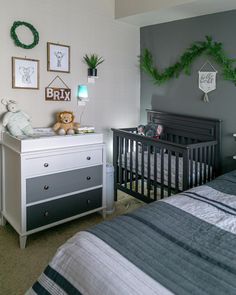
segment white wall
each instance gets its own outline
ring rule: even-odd
[[[18,101],[20,108],[32,117],[32,123],[34,127],[44,127],[52,125],[55,120],[55,112],[63,110],[73,110],[77,121],[82,110],[81,106],[78,110],[75,96],[76,86],[87,82],[87,66],[82,62],[82,58],[85,53],[96,53],[104,57],[105,61],[98,69],[99,77],[94,85],[89,83],[89,94],[90,100],[85,109],[82,123],[93,125],[104,132],[109,148],[111,144],[111,136],[110,127],[134,126],[139,122],[140,94],[138,56],[140,51],[139,38],[139,31],[137,27],[119,22],[114,20],[114,0],[71,0],[67,1],[61,0],[0,0],[1,4],[0,19],[0,34],[1,38],[0,61],[0,98],[10,98]],[[56,42],[71,46],[71,74],[60,74],[60,76],[72,90],[72,102],[51,102],[45,101],[44,92],[45,88],[58,73],[47,72],[46,47],[46,42]],[[32,90],[12,89],[11,56],[32,58],[40,60],[40,90]],[[10,36],[10,29],[13,23],[18,20],[29,22],[37,29],[40,35],[40,43],[34,49],[26,50],[15,46]],[[26,43],[31,41],[31,33],[19,27],[18,36]],[[2,104],[0,110],[0,116],[6,110]]]

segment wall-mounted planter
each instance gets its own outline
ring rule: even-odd
[[[95,68],[88,68],[88,77],[97,77],[97,69]]]

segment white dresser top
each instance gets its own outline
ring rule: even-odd
[[[36,151],[56,149],[58,148],[73,147],[84,145],[93,144],[98,144],[103,143],[103,134],[99,133],[67,135],[60,136],[58,135],[51,136],[29,137],[20,139],[10,135],[8,132],[3,132],[2,137],[2,144],[9,147],[19,153],[32,152]]]

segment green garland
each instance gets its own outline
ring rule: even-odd
[[[212,57],[215,62],[219,64],[222,68],[222,73],[225,80],[233,81],[236,86],[236,68],[233,67],[233,64],[236,60],[228,58],[222,48],[222,43],[212,42],[212,37],[206,35],[206,41],[198,42],[194,42],[186,51],[180,58],[180,60],[173,65],[167,68],[161,73],[158,69],[154,67],[153,63],[153,59],[152,55],[148,49],[145,49],[143,55],[139,56],[141,70],[142,70],[148,74],[153,78],[155,84],[160,85],[175,77],[175,78],[179,77],[180,73],[183,71],[185,74],[190,75],[190,67],[194,60],[198,57],[204,53],[207,55]]]
[[[29,23],[20,21],[15,21],[12,26],[10,32],[10,34],[12,38],[13,39],[16,46],[21,47],[25,49],[31,49],[35,47],[38,44],[39,40],[39,34],[35,28],[34,27],[34,26]],[[27,27],[32,33],[34,38],[34,41],[30,44],[27,45],[21,42],[18,37],[16,33],[16,29],[20,26],[22,26],[22,25]]]

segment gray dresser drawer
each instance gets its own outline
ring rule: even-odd
[[[102,188],[82,193],[69,196],[59,199],[27,207],[27,218],[26,222],[27,226],[27,231],[59,221],[82,213],[88,211],[101,207],[102,207]]]
[[[26,180],[26,202],[27,204],[38,201],[47,199],[56,196],[93,187],[101,185],[102,183],[103,166],[101,165],[70,171],[64,172],[48,175],[38,177],[30,178]]]

